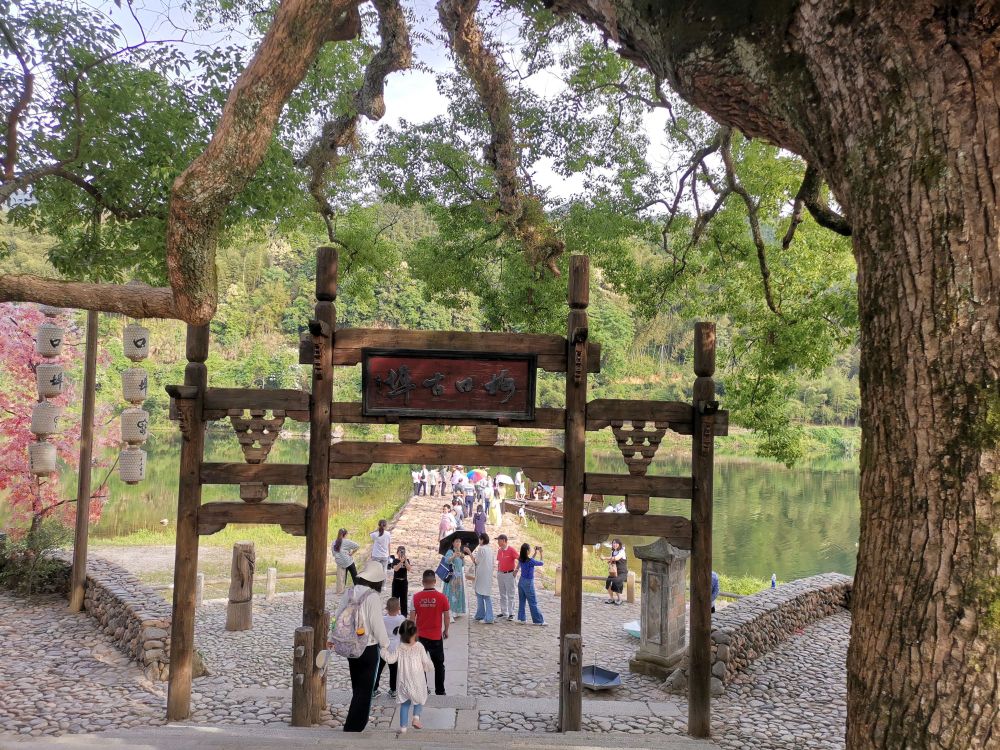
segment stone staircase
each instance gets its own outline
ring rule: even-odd
[[[527,750],[535,748],[602,748],[613,747],[617,750],[711,750],[719,747],[715,743],[673,735],[640,735],[616,734],[611,736],[589,733],[554,734],[521,732],[514,733],[450,730],[411,730],[398,739],[393,731],[369,730],[361,734],[348,734],[330,729],[257,728],[241,725],[207,725],[179,724],[162,727],[112,731],[105,733],[29,739],[0,736],[0,750],[32,750],[44,748],[95,750],[126,748],[137,750],[285,750],[291,748],[349,748],[353,750],[385,750],[390,744],[406,750],[466,748],[481,746],[502,746],[507,750]]]

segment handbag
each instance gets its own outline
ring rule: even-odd
[[[450,583],[454,575],[454,570],[452,564],[447,562],[442,558],[437,567],[436,574],[444,583]]]

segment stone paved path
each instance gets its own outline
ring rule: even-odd
[[[68,614],[63,601],[49,598],[29,603],[0,593],[0,730],[34,736],[164,724],[166,685],[146,681],[137,665],[127,662],[87,616]],[[713,703],[713,736],[723,748],[842,748],[845,719],[845,665],[850,616],[845,612],[816,623],[760,659]],[[448,697],[432,697],[427,710],[428,725],[509,732],[554,731],[557,711],[558,601],[549,590],[538,594],[549,628],[505,622],[488,626],[459,619],[446,646]],[[291,635],[301,619],[301,594],[293,592],[268,601],[255,598],[253,630],[240,633],[225,632],[225,601],[209,601],[197,612],[196,645],[203,653],[212,674],[194,681],[192,723],[280,728],[290,721]],[[624,674],[621,690],[585,695],[585,733],[682,735],[686,728],[686,699],[660,691],[658,680],[627,672],[627,662],[638,644],[620,628],[622,623],[639,617],[638,605],[611,607],[592,595],[584,598],[585,664],[593,661]],[[393,531],[393,548],[404,543],[415,561],[410,592],[418,590],[421,570],[435,565],[439,498],[414,498],[400,516]],[[328,679],[330,709],[322,724],[333,729],[342,725],[350,697],[346,660],[333,658]],[[382,696],[373,708],[373,731],[391,728],[396,704]],[[504,525],[513,542],[520,543],[518,527]],[[337,595],[328,591],[328,604],[335,607]]]

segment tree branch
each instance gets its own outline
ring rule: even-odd
[[[34,84],[34,76],[29,67],[24,53],[5,20],[0,19],[0,32],[21,67],[23,79],[22,89],[17,101],[8,116],[6,127],[6,144],[3,166],[4,182],[14,179],[14,172],[17,159],[18,143],[18,128],[21,115],[27,108],[33,96]]]
[[[28,301],[60,307],[82,309],[122,314],[134,318],[182,319],[174,300],[170,288],[155,288],[142,284],[132,284],[124,285],[56,280],[27,274],[0,274],[0,302],[23,302]]]
[[[520,243],[531,266],[546,266],[555,276],[559,274],[555,261],[564,251],[565,245],[547,219],[539,200],[524,194],[518,174],[520,157],[511,116],[513,106],[495,54],[487,45],[484,34],[476,19],[479,0],[438,0],[437,8],[440,21],[447,34],[452,50],[472,80],[486,115],[490,130],[490,142],[485,150],[484,159],[493,170],[498,184],[497,194],[500,217]]]
[[[326,225],[329,239],[335,241],[334,209],[325,193],[326,177],[341,161],[341,150],[354,142],[361,115],[372,121],[379,121],[385,114],[384,90],[385,80],[391,73],[410,68],[412,61],[412,49],[404,10],[398,0],[373,0],[379,19],[380,49],[373,55],[366,68],[362,85],[354,94],[352,109],[324,125],[321,132],[300,163],[310,169],[311,175],[308,188]]]
[[[158,213],[150,210],[136,207],[122,207],[111,203],[101,189],[86,179],[70,171],[61,165],[53,170],[52,174],[68,181],[75,185],[92,197],[98,207],[109,213],[117,219],[123,221],[136,219],[154,215]]]
[[[325,42],[353,38],[360,32],[359,0],[285,0],[278,6],[274,20],[250,63],[238,79],[227,100],[209,145],[173,183],[166,237],[167,271],[181,317],[190,324],[206,324],[215,312],[218,297],[215,248],[221,221],[230,202],[244,189],[264,159],[283,106],[304,77]]]
[[[722,131],[722,142],[720,151],[725,169],[727,187],[742,198],[746,206],[753,242],[756,248],[766,303],[769,309],[778,316],[782,316],[782,312],[775,302],[770,282],[770,272],[766,257],[766,246],[761,233],[758,212],[758,206],[744,186],[738,181],[732,158],[731,147],[732,129],[726,126]]]
[[[820,195],[822,180],[818,169],[810,164],[807,168],[801,185],[796,197],[796,201],[802,201],[818,224],[843,236],[852,236],[852,227],[848,219],[832,209]]]

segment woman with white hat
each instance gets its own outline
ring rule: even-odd
[[[345,590],[336,614],[337,620],[352,601],[359,603],[359,613],[358,636],[362,635],[361,627],[368,636],[367,646],[358,658],[348,658],[352,690],[352,697],[344,727],[345,732],[362,732],[368,723],[372,699],[376,684],[380,647],[388,649],[389,641],[382,616],[381,592],[386,575],[385,566],[376,560],[369,560],[361,571],[354,585]]]

